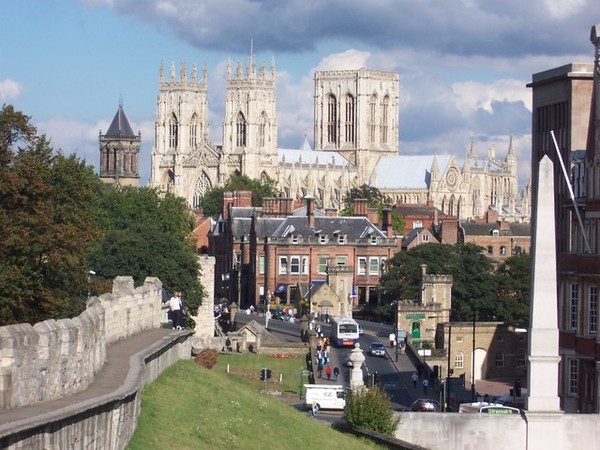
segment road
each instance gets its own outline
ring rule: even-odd
[[[388,348],[386,357],[375,357],[367,354],[372,341],[380,341],[387,347],[389,347],[388,336],[392,326],[361,321],[366,333],[360,336],[360,347],[364,352],[366,358],[363,371],[366,382],[373,379],[373,375],[377,372],[379,380],[379,385],[389,396],[395,410],[407,410],[420,393],[411,389],[410,382],[410,376],[415,369],[406,355],[399,353],[397,363],[395,350]],[[290,323],[279,320],[270,320],[268,326],[269,331],[280,340],[287,342],[300,342],[300,323]],[[352,349],[331,347],[330,360],[332,367],[340,367],[340,373],[339,384],[349,385],[349,375],[350,369],[344,366],[347,356]],[[254,314],[252,315],[239,314],[236,318],[237,324],[244,324],[253,319],[264,326],[264,318]],[[320,324],[325,336],[329,335],[329,326]]]

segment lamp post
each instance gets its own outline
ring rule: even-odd
[[[92,270],[89,270],[87,274],[88,288],[87,297],[89,301],[89,299],[91,295],[90,289],[91,291],[91,275],[96,275],[96,272]]]
[[[396,337],[395,354],[395,362],[398,362],[399,356],[399,322],[398,318],[399,310],[399,302],[397,299],[396,303],[395,316],[395,333]]]
[[[475,381],[475,355],[476,349],[475,347],[476,343],[475,338],[476,340],[476,314],[474,310],[473,314],[472,331],[472,363],[471,386],[471,392],[472,402],[476,402]]]
[[[445,406],[444,408],[447,412],[450,398],[450,378],[452,374],[452,369],[450,368],[451,362],[451,334],[452,326],[450,322],[448,322],[448,340],[447,353],[448,351],[447,358],[447,368],[446,387]]]

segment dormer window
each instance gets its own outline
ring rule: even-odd
[[[298,235],[292,235],[291,238],[291,243],[294,244],[298,244],[299,240],[299,239]]]
[[[328,241],[328,236],[326,235],[321,234],[320,236],[319,234],[319,243],[322,244],[326,244]]]
[[[376,245],[377,243],[377,237],[376,235],[372,235],[370,238],[370,241],[372,245]]]
[[[339,236],[338,234],[338,243],[341,244],[346,244],[347,242],[347,236],[345,235],[340,234]]]
[[[497,229],[492,229],[491,233],[493,237],[494,236],[498,236],[500,235],[500,231]]]

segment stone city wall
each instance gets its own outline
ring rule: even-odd
[[[90,299],[84,312],[73,319],[49,320],[35,324],[19,324],[0,327],[0,411],[58,398],[85,389],[93,380],[95,375],[103,366],[106,360],[106,346],[144,330],[159,328],[161,321],[161,299],[162,283],[157,278],[147,278],[143,286],[135,289],[132,277],[118,277],[114,280],[112,292]]]

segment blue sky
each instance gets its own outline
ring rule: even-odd
[[[224,73],[227,59],[247,61],[251,45],[258,61],[276,62],[279,146],[299,149],[305,134],[312,140],[313,74],[315,70],[360,68],[394,71],[400,73],[400,152],[404,154],[456,154],[460,160],[467,152],[473,138],[478,155],[485,157],[490,146],[495,145],[497,157],[504,157],[511,134],[519,160],[520,188],[529,180],[530,161],[531,91],[524,86],[531,81],[531,74],[573,62],[593,62],[594,49],[589,40],[591,25],[600,22],[600,3],[596,0],[506,0],[495,2],[487,0],[44,0],[2,0],[0,34],[0,104],[11,104],[32,117],[32,122],[66,154],[75,152],[95,167],[99,162],[98,132],[107,130],[122,96],[126,112],[134,130],[142,132],[141,178],[144,185],[150,176],[150,154],[153,144],[158,71],[161,59],[167,69],[171,62],[208,67],[211,141],[220,144],[224,94]]]

